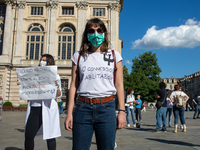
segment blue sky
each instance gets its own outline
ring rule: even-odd
[[[123,39],[123,47],[122,51],[123,63],[129,70],[131,73],[132,59],[139,56],[139,54],[143,54],[144,52],[151,51],[156,54],[158,60],[158,64],[162,71],[160,74],[161,78],[172,78],[170,77],[180,78],[194,73],[200,71],[200,0],[124,0],[123,10],[120,14],[119,33],[120,31],[119,37]]]

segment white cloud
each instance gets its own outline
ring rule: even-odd
[[[130,65],[132,63],[128,60],[127,59],[125,63]]]
[[[179,47],[186,48],[193,48],[200,45],[200,20],[199,22],[194,19],[188,19],[185,24],[186,25],[181,25],[178,27],[168,27],[160,30],[156,30],[156,26],[152,26],[151,28],[147,30],[146,34],[144,35],[142,39],[139,39],[133,42],[132,45],[133,43],[132,49],[155,49],[172,47],[175,48],[181,48]]]

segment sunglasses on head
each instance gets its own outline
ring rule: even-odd
[[[95,30],[93,29],[89,29],[88,32],[90,34],[92,34],[96,32],[99,33],[103,33],[103,30],[99,28]]]

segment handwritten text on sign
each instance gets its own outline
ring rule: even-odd
[[[56,93],[57,89],[55,82],[56,80],[57,70],[57,66],[43,66],[45,67],[40,67],[22,68],[17,68],[16,70],[18,79],[19,79],[21,83],[19,86],[19,91],[20,99],[23,100],[35,100],[42,99],[40,100],[49,99],[53,99],[56,97]]]

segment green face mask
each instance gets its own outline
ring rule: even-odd
[[[104,39],[104,33],[100,34],[96,32],[92,34],[88,34],[88,39],[93,46],[98,47],[103,43]]]

